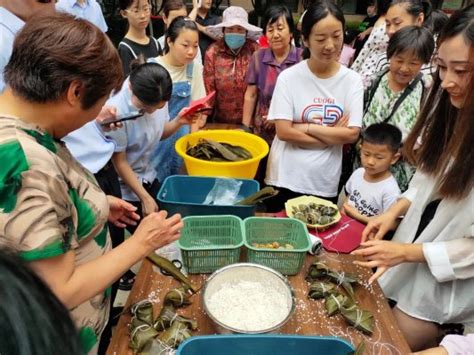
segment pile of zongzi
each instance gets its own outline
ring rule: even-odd
[[[196,321],[177,314],[176,307],[182,307],[191,304],[189,297],[190,297],[189,288],[181,287],[169,291],[165,296],[163,307],[155,320],[153,317],[153,306],[151,302],[147,300],[142,300],[131,307],[131,311],[133,315],[129,328],[130,332],[130,341],[129,346],[135,354],[143,355],[148,354],[164,355],[169,354],[172,350],[177,348],[182,341],[192,336],[191,330],[196,330],[198,325]]]
[[[311,225],[327,225],[335,220],[338,212],[337,208],[312,202],[308,204],[301,204],[297,206],[292,206],[292,217],[300,220],[304,222]]]
[[[274,241],[276,242],[266,243],[252,243],[252,246],[256,248],[276,249],[284,249],[293,250],[294,248],[294,246],[293,245],[288,243],[283,244],[279,244],[281,243]]]
[[[188,145],[186,150],[186,154],[195,158],[208,161],[221,162],[233,162],[247,160],[252,158],[252,154],[245,148],[227,143],[221,143],[213,140],[200,138],[198,143],[192,146]]]
[[[353,286],[358,283],[358,278],[354,275],[329,269],[325,264],[316,260],[310,267],[307,275],[306,280],[310,282],[308,297],[315,299],[325,299],[325,307],[329,317],[339,313],[343,316],[346,321],[355,328],[369,335],[372,334],[374,327],[374,316],[368,311],[357,308]]]

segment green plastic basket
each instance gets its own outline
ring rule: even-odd
[[[250,217],[244,220],[245,232],[244,243],[247,249],[247,258],[248,262],[256,263],[270,267],[286,275],[295,275],[301,270],[304,260],[306,254],[310,249],[311,244],[305,224],[299,220],[288,218]],[[282,246],[287,243],[293,245],[294,249],[283,249],[257,248],[251,245],[254,243],[263,244],[277,242]]]
[[[183,218],[184,226],[181,232],[181,236],[178,241],[178,245],[182,252],[183,263],[189,273],[193,274],[204,273],[211,273],[224,266],[235,263],[240,262],[240,253],[243,242],[243,223],[241,219],[235,216],[229,215],[223,215],[221,216],[191,216]]]

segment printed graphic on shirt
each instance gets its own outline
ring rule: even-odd
[[[372,216],[379,215],[380,213],[379,208],[373,206],[368,202],[364,199],[363,199],[360,191],[356,189],[355,188],[349,197],[349,201],[351,201],[358,212],[362,215],[371,217]]]
[[[316,123],[317,124],[327,126],[334,126],[338,120],[342,117],[343,113],[343,109],[339,105],[335,104],[335,100],[331,98],[315,98],[313,101],[314,103],[310,105],[306,106],[302,113],[302,117],[301,118],[302,122]]]

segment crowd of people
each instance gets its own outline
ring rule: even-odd
[[[106,35],[107,25],[96,1],[0,1],[0,246],[0,275],[6,285],[0,293],[8,302],[24,301],[28,289],[17,280],[31,284],[32,297],[45,300],[30,307],[58,310],[37,313],[45,319],[43,332],[33,335],[28,327],[14,318],[14,308],[0,301],[0,329],[8,329],[8,342],[0,341],[0,354],[33,353],[25,336],[51,350],[55,345],[45,340],[57,321],[61,339],[71,338],[73,322],[79,337],[58,346],[72,353],[103,353],[111,334],[107,326],[112,300],[118,286],[129,290],[135,278],[129,268],[150,253],[177,240],[183,225],[180,214],[169,216],[158,208],[157,191],[166,177],[184,172],[183,162],[173,149],[177,138],[203,128],[207,122],[223,123],[261,136],[270,146],[269,156],[261,162],[256,179],[280,192],[266,203],[267,212],[280,212],[288,199],[308,194],[338,203],[342,213],[366,224],[356,264],[376,270],[370,281],[378,280],[387,298],[391,300],[395,317],[413,352],[438,346],[440,326],[453,323],[464,327],[466,334],[474,330],[474,233],[473,81],[474,4],[459,10],[448,17],[422,0],[383,0],[371,3],[357,37],[349,42],[343,11],[331,0],[316,0],[309,3],[298,26],[290,10],[282,4],[268,7],[260,28],[249,23],[245,9],[230,5],[219,18],[210,12],[212,0],[194,1],[189,14],[183,0],[166,0],[163,5],[164,35],[157,39],[147,33],[152,9],[148,0],[120,0],[118,13],[129,22],[127,32],[116,48]],[[212,92],[216,93],[204,111],[187,116],[185,107]],[[446,339],[440,351],[469,346],[472,336]],[[138,118],[120,123],[106,122],[135,111]],[[301,31],[302,44],[296,40],[296,27]],[[124,239],[124,227],[132,236]],[[62,319],[47,318],[49,312]]]

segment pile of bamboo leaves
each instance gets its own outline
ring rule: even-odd
[[[373,334],[374,324],[374,317],[369,311],[361,309],[357,306],[355,299],[354,286],[359,282],[358,278],[354,274],[339,272],[332,270],[323,263],[316,260],[310,267],[306,280],[310,282],[308,297],[315,299],[324,299],[327,313],[329,317],[339,314],[351,325],[355,328],[369,335]]]
[[[200,138],[198,143],[192,146],[188,145],[186,150],[186,154],[198,159],[217,162],[233,162],[247,160],[252,158],[252,154],[245,148],[227,143],[221,143],[213,140]]]

